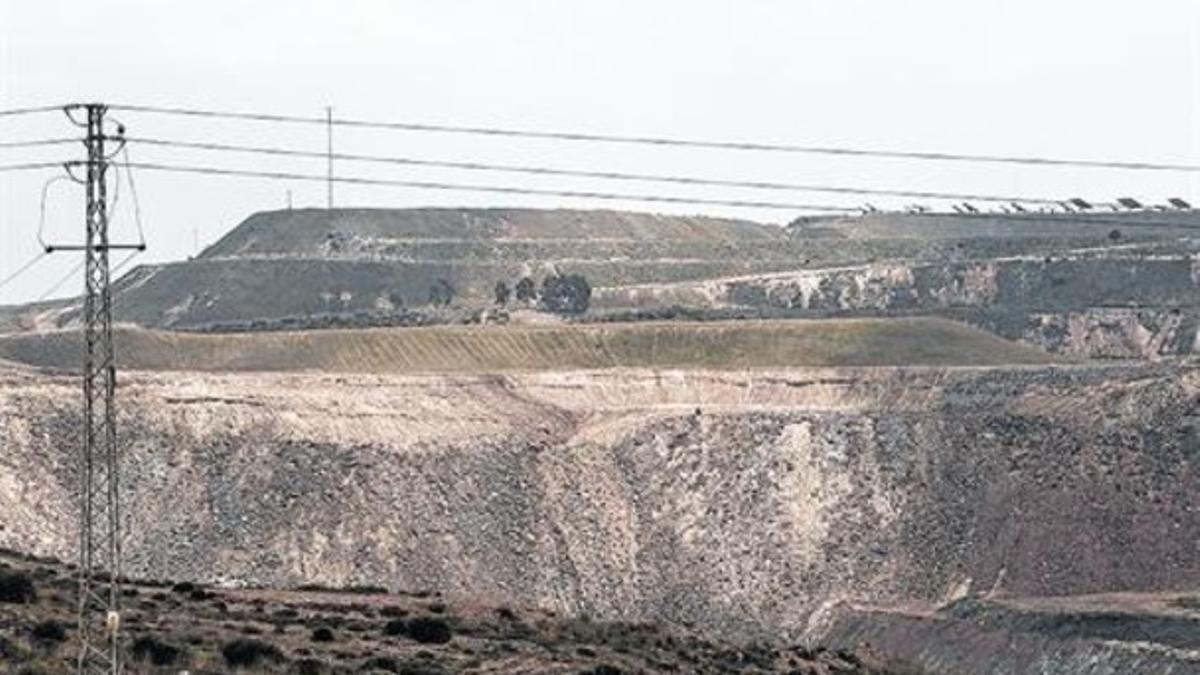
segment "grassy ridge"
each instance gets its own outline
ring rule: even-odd
[[[337,372],[471,372],[623,367],[694,367],[720,369],[803,366],[999,365],[1048,363],[1054,358],[1031,347],[1007,341],[975,329],[942,319],[912,318],[710,323],[654,323],[546,326],[446,326],[418,328],[230,334],[192,334],[124,329],[117,334],[118,362],[124,367],[139,369],[252,370],[323,370]],[[79,362],[80,340],[77,332],[40,333],[0,337],[0,357],[37,366],[72,368]]]

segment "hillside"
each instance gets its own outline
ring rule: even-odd
[[[513,287],[526,276],[536,284],[551,274],[580,274],[604,299],[601,310],[638,309],[641,303],[620,301],[640,289],[759,275],[811,272],[820,276],[844,267],[893,263],[935,268],[1023,256],[1033,260],[1057,258],[1070,251],[1093,250],[1092,259],[1134,245],[1166,245],[1195,230],[1127,227],[1118,240],[1110,239],[1113,228],[1105,224],[1072,225],[1059,216],[1039,216],[1036,222],[890,214],[799,222],[786,228],[738,220],[610,211],[447,209],[358,209],[274,211],[253,214],[195,259],[140,267],[128,273],[118,284],[114,307],[118,321],[146,327],[197,330],[257,330],[270,325],[319,326],[328,317],[343,317],[357,325],[407,325],[418,315],[434,321],[460,321],[483,309],[496,309],[495,285]],[[0,331],[41,330],[77,323],[78,303],[64,301],[0,309]],[[1152,217],[1197,225],[1194,213],[1120,215],[1124,218]],[[1053,294],[1052,271],[1046,270],[1041,291]],[[518,309],[534,303],[511,299],[503,309]],[[686,305],[707,311],[707,302]]]
[[[932,672],[959,675],[1047,672],[1025,658],[1031,649],[1065,659],[1056,673],[1195,673],[1194,615],[1172,616],[1165,599],[1200,591],[1195,544],[1200,535],[1195,448],[1200,447],[1200,372],[1195,367],[1141,365],[955,369],[599,370],[495,374],[257,373],[126,372],[121,381],[122,492],[131,518],[125,570],[138,577],[289,588],[304,584],[440,590],[447,602],[539,608],[595,621],[664,622],[736,642],[809,640],[851,650],[860,638],[896,651]],[[0,546],[68,559],[73,547],[79,381],[74,376],[15,371],[2,376],[0,419],[6,450],[0,457]],[[1112,595],[1083,608],[1069,596]],[[1157,605],[1134,602],[1130,593],[1162,595]]]
[[[836,673],[843,675],[914,675],[914,669],[894,670],[873,655],[716,642],[679,628],[624,622],[596,622],[561,616],[544,609],[445,602],[440,594],[421,589],[392,593],[377,587],[258,590],[207,588],[191,583],[144,579],[123,585],[126,673],[231,672],[324,674],[362,672],[434,675],[529,672],[598,675],[643,672],[744,673],[748,675],[785,672]],[[76,582],[69,568],[55,560],[31,558],[0,550],[0,673],[64,674],[76,672],[75,606],[67,600]]]
[[[116,332],[117,361],[123,368],[222,371],[319,370],[329,372],[484,372],[630,367],[735,369],[789,367],[937,365],[968,366],[1041,364],[1059,360],[1046,353],[945,319],[884,319],[753,322],[655,323],[539,326],[444,326],[416,328],[222,334],[200,334],[127,329]],[[77,369],[82,346],[77,330],[0,336],[0,358],[37,366]]]
[[[1050,351],[1095,358],[1161,358],[1200,352],[1200,240],[1181,240],[1173,242],[1062,250],[1051,256],[1007,256],[988,259],[930,262],[895,260],[859,265],[597,289],[593,295],[593,307],[613,309],[633,307],[648,316],[682,307],[790,316],[866,316],[943,315],[963,320],[1005,337],[1034,344]]]

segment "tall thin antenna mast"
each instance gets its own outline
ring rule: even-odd
[[[332,107],[327,105],[326,109],[327,143],[327,208],[332,211],[334,204],[334,184],[333,153],[333,130]]]

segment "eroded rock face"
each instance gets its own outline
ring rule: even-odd
[[[437,589],[457,597],[537,604],[593,616],[690,622],[731,634],[800,636],[814,608],[841,599],[941,601],[980,592],[1037,595],[1195,588],[1199,583],[1200,479],[1200,370],[1192,366],[978,370],[886,369],[735,372],[617,370],[500,376],[128,375],[121,388],[128,569],[132,574],[233,584],[379,584],[401,589]],[[75,380],[14,372],[0,382],[0,514],[0,546],[70,558],[73,550]]]
[[[960,318],[1011,339],[1021,339],[1052,351],[1093,358],[1151,359],[1196,353],[1200,310],[1200,256],[1191,251],[1196,244],[1181,244],[1177,253],[1154,253],[1118,250],[1105,253],[1084,250],[1053,257],[1021,256],[978,261],[895,261],[848,267],[802,270],[671,284],[651,284],[598,289],[594,298],[600,305],[612,307],[706,307],[720,310],[751,309],[795,316],[941,314]]]
[[[1119,308],[1094,308],[1080,311],[1029,315],[1021,339],[1040,346],[1052,352],[1091,358],[1141,359],[1154,360],[1182,354],[1200,353],[1200,315],[1185,312],[1179,308],[1153,309]]]

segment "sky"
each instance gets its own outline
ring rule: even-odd
[[[338,118],[886,149],[1200,164],[1200,3],[1196,0],[906,0],[490,0],[283,0],[176,2],[140,0],[0,0],[0,109],[88,101],[319,116],[331,105]],[[1153,202],[1178,195],[1200,203],[1200,182],[1194,174],[984,165],[487,138],[475,136],[336,129],[336,152],[749,180],[1104,200],[1129,195]],[[214,241],[255,211],[286,207],[325,206],[324,184],[134,171],[133,175],[148,251],[136,262],[177,261]],[[60,171],[0,172],[0,280],[37,255],[39,226],[50,241],[78,242],[82,230],[83,190],[67,181],[50,182],[42,218],[42,187]],[[746,199],[858,206],[863,200],[844,196],[499,174],[340,163],[337,175],[723,199]],[[341,185],[334,192],[337,206],[507,206],[610,208],[736,216],[783,224],[801,212]],[[131,136],[325,150],[324,128],[180,118],[114,111]],[[74,294],[82,284],[76,253],[58,253],[41,260],[0,291],[0,304]],[[130,160],[322,174],[324,160],[270,158],[132,146]],[[0,143],[75,134],[64,116],[53,114],[0,118]],[[111,216],[114,241],[138,238],[128,180]],[[82,149],[0,149],[0,164],[73,158]],[[899,207],[912,200],[872,199],[878,206]]]

